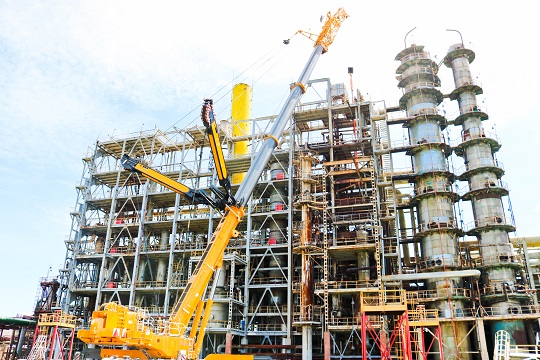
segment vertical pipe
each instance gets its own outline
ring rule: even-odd
[[[249,120],[251,116],[251,108],[252,90],[250,86],[241,82],[233,87],[232,96],[231,118],[232,122],[232,133],[233,137],[246,136],[250,135],[251,131],[251,124]],[[234,158],[242,157],[248,154],[249,140],[241,140],[239,141],[234,141],[233,154]],[[232,184],[239,184],[244,180],[246,173],[244,172],[232,174]]]
[[[156,281],[161,283],[165,281],[167,268],[168,263],[167,258],[159,258],[156,273]],[[161,232],[159,244],[160,246],[159,250],[161,251],[165,250],[168,243],[169,237],[169,233],[167,229],[163,229]],[[159,287],[161,287],[165,284],[160,284]],[[160,304],[156,304],[157,307]]]
[[[288,213],[288,219],[287,223],[288,229],[292,229],[288,233],[287,260],[288,258],[287,267],[287,275],[290,282],[293,283],[294,269],[294,265],[292,248],[293,238],[293,196],[294,182],[293,184],[295,146],[293,145],[296,134],[295,132],[296,128],[295,123],[291,120],[289,140],[290,145],[289,148],[288,175]],[[292,327],[293,311],[287,311],[287,334],[286,341],[288,345],[292,344],[292,340],[293,336],[292,331]],[[293,309],[294,300],[293,295],[292,286],[287,286],[287,303],[288,309]]]
[[[22,354],[21,354],[24,343],[24,339],[26,334],[26,326],[21,326],[20,330],[19,330],[17,347],[16,351],[16,355],[20,358]]]

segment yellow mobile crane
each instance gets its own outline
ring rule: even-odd
[[[225,212],[212,236],[184,290],[172,309],[170,317],[167,321],[155,322],[141,311],[114,303],[106,303],[93,312],[89,329],[82,329],[78,331],[77,337],[87,344],[110,347],[101,349],[101,357],[113,356],[145,359],[152,358],[181,360],[186,359],[198,359],[213,302],[213,296],[226,247],[230,239],[238,235],[236,228],[244,216],[244,207],[278,143],[286,124],[301,96],[305,91],[305,86],[319,57],[328,50],[341,24],[348,16],[341,7],[334,15],[328,14],[322,29],[315,42],[314,49],[297,82],[291,85],[291,91],[272,128],[263,141],[260,148],[235,196],[231,195],[231,187],[227,172],[213,112],[213,105],[210,99],[204,100],[201,116],[209,139],[220,185],[224,188],[224,192],[212,186],[211,191],[216,195],[215,200],[202,190],[195,190],[171,179],[125,154],[120,161],[127,170],[138,172],[151,180],[187,197],[195,202],[209,205]],[[209,355],[207,359],[217,358],[254,359],[249,355],[221,355]],[[213,275],[214,281],[206,300],[204,296]],[[313,34],[299,32],[310,38]],[[191,320],[191,330],[187,332]]]

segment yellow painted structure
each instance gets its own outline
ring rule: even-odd
[[[232,132],[233,138],[248,136],[251,134],[251,124],[249,120],[251,117],[251,108],[252,90],[250,86],[243,83],[241,83],[234,86],[232,93],[232,105],[231,114]],[[242,140],[238,141],[234,141],[233,154],[235,158],[241,157],[247,155],[248,153],[249,140]],[[241,173],[232,174],[232,184],[238,184],[242,182],[246,174],[245,172]]]

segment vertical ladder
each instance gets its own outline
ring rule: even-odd
[[[233,308],[234,294],[234,287],[236,279],[234,273],[235,275],[235,265],[236,261],[235,256],[233,253],[230,268],[229,294],[229,309],[228,314],[227,329],[231,329],[232,327]]]
[[[380,234],[383,240],[388,240],[384,243],[390,251],[382,257],[390,257],[392,267],[401,270],[401,266],[399,258],[399,238],[396,215],[397,215],[396,195],[395,186],[392,180],[393,167],[392,162],[390,137],[386,113],[382,114],[378,112],[374,112],[371,117],[372,121],[372,127],[375,138],[373,145],[374,152],[375,168],[374,172],[376,176],[375,180],[378,192],[378,211],[379,220],[384,222],[388,225],[387,230],[388,234]]]
[[[372,221],[372,235],[374,239],[375,243],[375,255],[376,267],[377,281],[379,292],[379,305],[384,304],[384,301],[382,287],[382,275],[381,252],[381,243],[380,239],[381,235],[380,230],[379,216],[378,205],[378,193],[375,170],[375,164],[373,160],[370,160],[369,164],[370,168],[371,184],[372,190],[370,198],[372,209],[371,215]]]
[[[327,182],[326,171],[323,166],[323,175],[321,176],[322,194],[323,209],[322,212],[323,230],[322,228],[323,240],[323,273],[324,279],[323,283],[324,291],[324,317],[323,332],[328,330],[329,304],[328,293],[329,271],[328,250],[329,246],[328,239],[328,224],[327,203],[327,199],[326,195],[327,193],[326,180]]]

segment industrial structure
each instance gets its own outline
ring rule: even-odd
[[[440,91],[439,67],[421,45],[410,45],[397,54],[397,86],[404,91],[398,106],[387,106],[385,101],[366,101],[358,90],[350,96],[344,84],[332,84],[330,79],[311,79],[306,85],[306,99],[312,91],[326,96],[300,102],[246,206],[246,215],[225,253],[202,353],[245,353],[276,358],[311,358],[490,359],[498,330],[509,332],[514,345],[534,344],[539,320],[534,274],[538,274],[526,248],[540,243],[508,236],[515,230],[512,212],[505,212],[508,188],[502,180],[504,169],[495,156],[502,144],[482,126],[489,114],[476,102],[483,89],[474,81],[469,67],[476,54],[461,43],[451,46],[442,63],[453,72],[455,88],[449,95]],[[169,131],[155,130],[99,141],[83,158],[84,167],[77,193],[65,262],[58,279],[56,307],[79,319],[80,326],[87,327],[90,314],[105,302],[118,302],[151,316],[156,323],[169,316],[222,215],[215,208],[191,202],[164,187],[123,169],[120,160],[125,154],[145,161],[148,166],[194,189],[208,189],[218,178],[203,125]],[[232,117],[219,121],[219,132],[234,190],[236,191],[276,116],[251,119],[251,87],[240,83],[232,91]],[[445,98],[458,103],[460,116],[448,120],[438,107]],[[450,128],[460,133],[459,140],[451,139]],[[406,134],[396,142],[392,134]],[[92,348],[83,353],[93,358]]]

